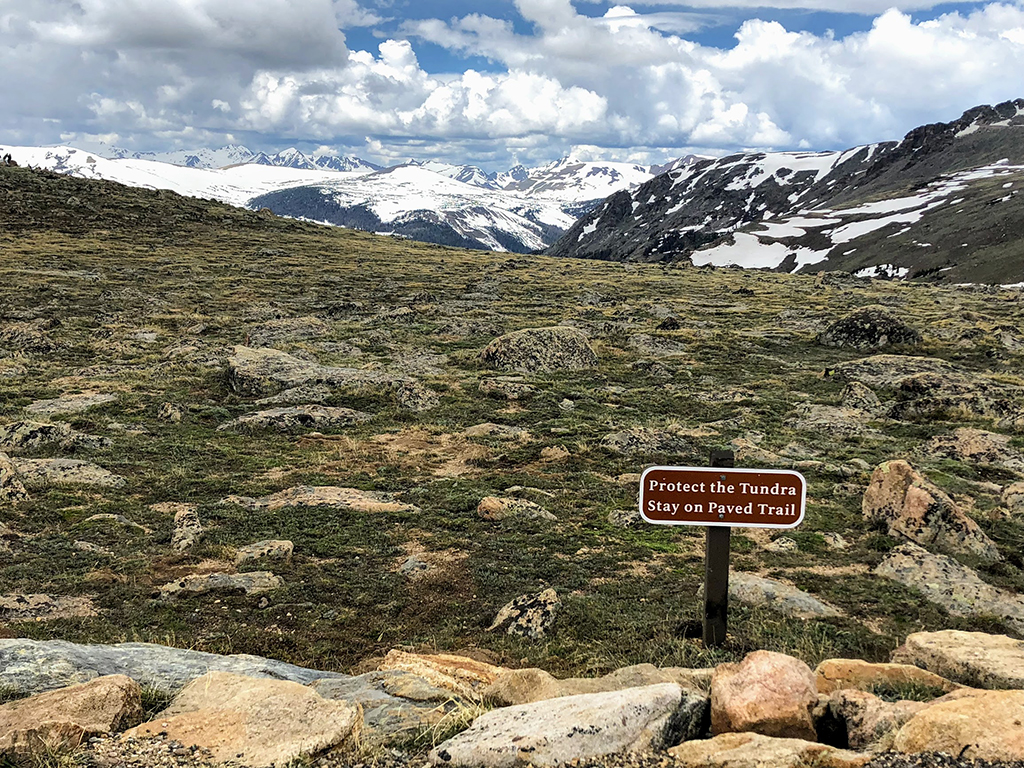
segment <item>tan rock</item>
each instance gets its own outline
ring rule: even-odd
[[[905,753],[941,752],[965,759],[1000,761],[1024,760],[1024,690],[1009,691],[990,691],[932,705],[916,715],[899,730],[894,741],[894,750]]]
[[[236,554],[235,561],[236,566],[267,560],[282,562],[287,562],[291,560],[294,549],[293,541],[285,540],[264,540],[239,548]]]
[[[856,768],[868,762],[872,756],[857,753],[799,739],[775,738],[755,733],[725,733],[706,740],[687,741],[669,750],[669,754],[684,768],[792,768],[803,768],[809,764],[820,768]]]
[[[816,734],[811,713],[818,700],[813,673],[804,662],[783,654],[767,651],[756,651],[744,657],[743,662],[722,664],[716,668],[711,680],[711,710],[712,730],[714,734],[749,731],[769,736],[815,740]]]
[[[90,737],[111,732],[119,732],[139,722],[143,716],[140,687],[136,682],[122,674],[96,678],[88,682],[36,695],[0,706],[0,756],[8,752],[18,755],[46,754],[57,750],[74,748]]]
[[[208,749],[216,761],[233,761],[255,768],[285,765],[294,760],[315,755],[348,743],[356,737],[362,721],[361,709],[342,701],[329,701],[305,686],[289,681],[251,678],[224,672],[212,672],[198,678],[185,687],[158,718],[128,731],[129,736],[144,737],[165,733],[167,739]]]
[[[928,455],[948,458],[972,464],[1001,466],[1017,472],[1024,470],[1024,458],[1010,446],[1010,436],[971,428],[957,428],[952,434],[936,436],[930,441],[925,450]]]
[[[892,653],[892,661],[916,665],[946,678],[966,685],[990,689],[1024,689],[1024,642],[1007,636],[954,630],[915,633],[908,636],[904,644]]]
[[[257,594],[279,588],[285,583],[281,578],[269,572],[255,571],[241,574],[217,573],[190,575],[167,584],[159,588],[159,598],[163,600],[173,599],[183,594],[200,594],[208,592],[242,592],[246,594]]]
[[[863,499],[862,510],[865,520],[887,524],[889,534],[902,536],[922,546],[951,554],[971,554],[986,562],[994,562],[1001,559],[996,546],[972,519],[966,515],[948,495],[928,480],[905,461],[897,460],[883,463],[875,469]]]
[[[607,692],[668,682],[676,683],[684,688],[703,692],[708,690],[713,669],[658,668],[650,664],[641,664],[620,669],[602,677],[558,679],[540,669],[506,670],[500,673],[495,681],[482,692],[484,700],[499,707],[531,703],[554,698],[591,693]]]
[[[431,655],[410,653],[392,649],[378,667],[378,671],[389,671],[393,670],[409,672],[427,680],[431,685],[445,689],[464,697],[477,700],[481,698],[483,690],[493,683],[506,669],[465,657],[448,654],[439,654]]]
[[[24,500],[28,498],[28,493],[20,480],[16,469],[9,456],[0,450],[0,502],[10,503]]]
[[[1002,493],[1002,503],[1010,513],[1012,515],[1024,515],[1024,482],[1018,482],[1010,485],[1005,488]]]
[[[511,518],[516,519],[541,519],[554,521],[557,517],[534,502],[523,499],[488,496],[482,499],[478,505],[477,513],[482,519],[490,521],[498,521]]]
[[[386,512],[414,512],[419,511],[415,506],[396,501],[391,495],[383,493],[364,491],[352,488],[328,486],[296,486],[265,497],[255,499],[246,497],[232,496],[223,499],[221,503],[235,503],[252,510],[266,510],[270,511],[293,507],[329,507],[369,513]]]
[[[878,687],[903,686],[912,685],[933,688],[948,692],[961,687],[961,686],[931,672],[909,664],[881,663],[871,663],[857,659],[829,659],[820,663],[815,670],[816,686],[819,693],[828,694],[836,690],[851,689],[870,691]]]
[[[865,749],[877,744],[930,704],[925,702],[904,700],[893,702],[885,701],[867,691],[849,689],[835,691],[830,697],[829,708],[835,718],[845,724],[849,747],[853,749]]]

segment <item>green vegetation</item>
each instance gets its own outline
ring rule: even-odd
[[[925,333],[916,353],[947,359],[969,372],[991,372],[1017,381],[1024,362],[1024,313],[1018,292],[679,267],[638,266],[448,249],[270,217],[213,203],[18,169],[0,169],[0,422],[21,420],[30,402],[78,392],[114,392],[118,401],[54,419],[110,442],[96,449],[44,447],[19,451],[16,456],[84,458],[126,478],[123,488],[68,486],[31,489],[31,500],[0,507],[0,522],[22,535],[0,561],[0,592],[88,597],[94,614],[0,621],[0,635],[96,642],[149,641],[221,653],[253,653],[329,670],[353,671],[394,648],[475,652],[502,664],[539,666],[557,675],[593,675],[632,663],[689,666],[734,659],[757,647],[791,652],[812,663],[833,655],[883,660],[909,631],[946,628],[1007,630],[996,623],[953,618],[907,589],[872,576],[869,570],[898,542],[864,523],[859,506],[868,474],[856,467],[909,456],[947,491],[971,498],[981,526],[1005,549],[1006,562],[982,575],[1003,587],[1024,591],[1022,521],[988,519],[1008,474],[920,453],[930,437],[973,422],[869,423],[860,432],[839,433],[801,427],[800,405],[837,403],[843,384],[823,372],[862,353],[814,344],[823,326],[856,307],[880,304]],[[696,592],[703,578],[703,531],[612,525],[608,513],[635,506],[637,472],[654,463],[699,463],[740,437],[769,452],[819,463],[804,470],[809,482],[808,515],[793,552],[767,552],[763,532],[736,532],[732,567],[790,581],[839,608],[843,618],[809,623],[734,604],[728,645],[711,653],[680,630],[700,615]],[[381,393],[333,394],[327,402],[373,413],[370,422],[325,433],[237,435],[216,428],[258,407],[229,387],[225,361],[234,346],[273,320],[312,316],[328,324],[327,336],[275,341],[273,347],[326,364],[406,372],[441,395],[440,406],[416,414]],[[479,383],[500,374],[485,370],[478,354],[498,332],[570,322],[590,334],[599,366],[579,373],[524,375],[534,395],[513,401],[481,393]],[[232,569],[235,548],[270,537],[294,541],[293,561],[269,566],[286,584],[264,597],[206,593],[165,603],[152,599],[159,586],[190,573]],[[394,494],[420,511],[366,513],[316,508],[253,511],[220,501],[230,494],[258,497],[297,485],[327,484]],[[565,603],[556,633],[540,644],[484,631],[509,599],[550,586]],[[601,446],[605,435],[638,426],[674,430],[691,448],[683,453],[623,456]],[[559,520],[481,520],[475,506],[486,495],[520,495],[546,507]],[[174,516],[151,506],[169,502],[195,504],[207,534],[198,547],[181,554],[170,547]],[[462,431],[483,421],[524,428],[526,439],[464,436]],[[397,572],[408,555],[426,555],[435,568],[414,579]],[[849,548],[828,549],[824,533],[841,533]],[[122,515],[139,527],[89,519],[98,514]],[[657,330],[667,316],[678,318],[679,330]]]

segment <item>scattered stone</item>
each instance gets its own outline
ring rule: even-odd
[[[96,616],[97,612],[90,597],[54,596],[43,594],[13,594],[0,596],[0,623],[7,623],[27,621],[44,621],[58,619],[88,617]]]
[[[630,336],[627,342],[628,347],[647,357],[668,357],[684,355],[690,351],[685,343],[669,339],[652,336],[648,334],[641,333]]]
[[[1017,632],[1024,633],[1024,598],[1015,593],[992,586],[981,580],[974,571],[943,555],[936,555],[908,542],[892,550],[874,572],[920,592],[925,597],[954,615],[964,617],[995,616]]]
[[[987,691],[956,700],[936,702],[917,714],[904,725],[896,735],[893,745],[895,751],[907,753],[940,752],[966,759],[1001,761],[1024,760],[1024,691]]]
[[[834,551],[842,551],[848,549],[849,545],[845,538],[840,534],[833,532],[826,532],[822,534],[827,548]]]
[[[645,523],[637,507],[631,507],[626,509],[614,509],[608,512],[608,521],[610,525],[621,528],[628,528],[640,526]]]
[[[766,551],[775,553],[790,552],[797,551],[799,548],[797,542],[793,539],[787,536],[783,536],[765,544],[762,548]]]
[[[126,643],[111,645],[81,645],[60,640],[0,639],[0,686],[14,696],[24,696],[64,687],[109,675],[126,675],[161,697],[173,695],[189,682],[210,671],[223,671],[251,677],[265,677],[293,681],[305,685],[321,679],[349,678],[338,673],[309,669],[266,658],[243,654],[226,656],[147,643]]]
[[[198,515],[198,511],[196,505],[180,504],[174,514],[174,524],[171,543],[174,550],[184,552],[194,547],[202,538],[204,530]]]
[[[0,447],[8,451],[19,450],[30,450],[52,445],[63,449],[84,448],[97,448],[110,444],[108,439],[87,435],[71,428],[66,422],[46,423],[27,421],[21,421],[0,426]]]
[[[505,634],[519,636],[534,640],[542,639],[550,633],[555,623],[561,603],[556,590],[549,588],[537,594],[519,596],[501,608],[487,631],[493,631],[505,626]]]
[[[190,575],[167,584],[159,588],[159,599],[164,600],[174,599],[184,594],[201,594],[213,591],[242,592],[246,594],[256,594],[280,588],[284,583],[282,579],[268,572],[256,571],[240,574],[216,573]]]
[[[587,760],[601,755],[629,753],[657,749],[698,735],[706,709],[706,699],[670,683],[611,692],[579,695],[494,710],[478,717],[469,729],[442,743],[429,754],[432,764],[494,768],[509,768],[524,763],[540,766],[554,766],[576,760]]]
[[[125,485],[126,479],[94,464],[85,461],[62,458],[54,459],[12,459],[13,466],[27,488],[43,488],[53,485],[75,484],[117,488]]]
[[[897,460],[883,463],[874,472],[863,498],[862,509],[865,520],[886,524],[889,534],[902,536],[914,542],[951,554],[971,554],[986,562],[994,562],[1001,559],[996,545],[980,528],[977,523],[966,515],[947,494],[925,478],[905,461]]]
[[[1024,515],[1024,482],[1019,482],[1007,486],[1003,491],[1001,499],[1002,503],[1012,515]],[[0,481],[0,493],[2,493],[3,483],[1,478]],[[0,467],[0,479],[2,476],[2,467]],[[0,456],[0,463],[2,463],[2,456]]]
[[[293,388],[287,389],[276,395],[260,399],[254,402],[258,406],[305,404],[316,404],[321,405],[331,397],[332,391],[329,387],[323,384],[311,383],[313,384],[304,384]]]
[[[14,503],[28,499],[28,494],[18,475],[16,468],[9,456],[0,450],[0,502],[7,503]]]
[[[293,542],[286,540],[264,540],[239,548],[236,554],[235,565],[240,566],[266,560],[280,562],[289,562],[292,558],[294,547]]]
[[[110,557],[114,554],[109,550],[105,548],[86,541],[73,541],[73,547],[77,550],[86,554],[104,557]]]
[[[862,349],[877,349],[893,345],[917,345],[921,340],[920,333],[880,308],[866,307],[855,311],[830,325],[817,336],[818,344],[831,347]]]
[[[839,690],[854,689],[870,692],[878,688],[889,688],[903,686],[915,686],[950,692],[957,689],[961,686],[933,673],[910,664],[886,663],[871,663],[857,659],[830,659],[821,662],[815,670],[816,686],[819,693],[828,694]]]
[[[897,398],[887,412],[890,418],[904,420],[936,420],[986,418],[1019,417],[1019,405],[1014,401],[1020,399],[1021,391],[973,374],[947,373],[922,373],[902,378],[896,385]]]
[[[419,512],[418,508],[412,505],[396,501],[393,495],[379,492],[362,491],[357,489],[331,486],[296,486],[265,497],[257,498],[230,496],[222,500],[222,504],[237,504],[251,510],[274,510],[293,507],[326,507],[370,513],[387,512]]]
[[[404,560],[398,569],[399,575],[412,579],[418,578],[433,570],[435,567],[418,555],[411,555]]]
[[[736,438],[729,442],[734,452],[736,461],[744,465],[750,462],[780,468],[792,466],[793,462],[777,454],[761,448],[752,441],[746,438]]]
[[[81,684],[11,702],[0,706],[0,755],[44,758],[62,751],[74,749],[92,737],[112,732],[119,732],[139,723],[143,716],[140,687],[135,681],[121,675],[103,677]]]
[[[50,354],[58,349],[59,344],[53,340],[47,331],[51,325],[45,321],[35,321],[30,323],[26,322],[5,322],[0,331],[0,351],[16,351],[27,354],[44,355]]]
[[[711,681],[711,722],[713,734],[749,731],[769,736],[815,740],[816,734],[811,713],[818,700],[814,676],[809,667],[798,659],[771,651],[756,651],[747,655],[742,662],[721,664],[716,668]]]
[[[535,388],[525,383],[521,377],[498,377],[489,379],[482,379],[479,383],[478,388],[481,393],[489,396],[498,397],[513,401],[526,399],[535,393]]]
[[[766,607],[778,613],[795,618],[806,619],[828,618],[840,616],[840,612],[809,594],[787,584],[748,573],[736,571],[730,574],[729,583],[729,599],[755,606]],[[699,596],[703,594],[703,584],[698,591]]]
[[[1002,635],[952,630],[914,633],[907,637],[904,645],[894,651],[892,661],[915,665],[948,679],[969,686],[988,689],[1024,689],[1024,641]]]
[[[118,399],[116,394],[96,393],[83,393],[77,394],[65,395],[59,398],[36,401],[25,407],[25,411],[34,415],[49,416],[81,413],[94,407],[114,402]]]
[[[867,427],[867,422],[873,418],[871,413],[863,410],[819,404],[805,403],[799,405],[787,418],[792,421],[794,428],[808,432],[841,436],[854,436],[877,431]]]
[[[477,515],[487,521],[499,521],[509,519],[539,519],[555,521],[557,517],[534,502],[523,499],[488,496],[481,500],[477,508]]]
[[[465,657],[451,654],[416,654],[392,649],[378,667],[378,672],[400,672],[415,676],[427,682],[433,687],[467,699],[476,701],[480,700],[483,691],[495,681],[506,669]]]
[[[840,394],[840,406],[845,409],[858,410],[873,416],[882,414],[884,408],[880,400],[873,390],[859,381],[850,381]]]
[[[343,428],[368,421],[374,417],[370,414],[343,407],[331,407],[316,405],[301,405],[277,408],[250,413],[219,426],[217,431],[231,431],[250,434],[263,430],[272,430],[280,432],[293,432],[307,429],[328,430]]]
[[[919,712],[928,706],[926,702],[901,700],[896,702],[887,702],[866,691],[851,689],[835,691],[829,698],[829,711],[833,718],[844,726],[847,737],[848,746],[853,749],[866,749],[877,744],[888,735],[892,734]]]
[[[249,346],[257,348],[264,347],[271,347],[278,343],[304,341],[323,338],[329,335],[330,329],[326,323],[318,318],[307,316],[308,317],[287,318],[268,321],[253,328],[249,331],[246,342]]]
[[[935,436],[924,449],[927,455],[951,459],[971,464],[999,466],[1017,472],[1024,472],[1024,457],[1015,450],[1010,447],[1010,436],[970,428],[958,428],[951,434]]]
[[[158,419],[175,424],[182,423],[185,413],[184,409],[180,405],[169,402],[164,402],[161,406],[157,414]]]
[[[921,373],[951,374],[956,370],[953,365],[944,360],[933,358],[885,354],[880,354],[861,359],[837,364],[830,370],[833,375],[844,380],[861,382],[874,389],[883,388],[895,388],[900,381],[910,376]]]
[[[546,672],[537,668],[527,669],[503,670],[483,692],[484,701],[497,706],[506,706],[524,704],[555,698],[584,694],[606,692],[665,683],[676,683],[685,689],[707,693],[713,669],[658,668],[650,664],[641,664],[619,669],[605,676],[594,678],[576,678],[558,679]]]
[[[83,520],[81,524],[87,524],[91,523],[105,526],[111,524],[134,529],[144,533],[150,533],[149,529],[131,520],[124,515],[111,513],[99,513],[91,516]]]
[[[671,454],[680,455],[691,454],[695,452],[693,445],[683,437],[671,431],[638,427],[606,435],[601,442],[601,446],[615,453],[628,456],[633,456],[657,454]]]
[[[354,738],[361,723],[360,707],[343,702],[326,700],[308,687],[287,681],[250,678],[223,672],[211,672],[187,685],[156,720],[140,725],[129,732],[130,736],[143,737],[163,734],[187,747],[193,745],[209,750],[216,762],[239,761],[252,768],[280,766],[335,748]]]
[[[584,334],[575,328],[563,326],[520,330],[496,338],[482,353],[482,362],[500,370],[514,370],[526,372],[549,372],[582,370],[597,365],[597,356]]]
[[[774,738],[755,733],[725,733],[709,739],[687,741],[668,750],[679,768],[784,768],[805,768],[812,765],[818,768],[858,768],[866,764],[872,757],[805,740],[786,738]]]

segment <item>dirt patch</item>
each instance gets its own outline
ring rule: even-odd
[[[388,461],[406,469],[422,473],[429,473],[437,477],[461,477],[480,473],[472,462],[489,458],[492,452],[489,448],[469,441],[464,436],[445,433],[434,434],[420,427],[391,434],[376,435],[370,442],[379,447]]]

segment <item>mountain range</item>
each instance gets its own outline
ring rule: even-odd
[[[941,282],[1024,282],[1024,113],[1024,99],[971,109],[954,122],[925,125],[909,132],[903,139],[833,152],[742,153],[718,159],[701,159],[658,176],[631,190],[620,190],[583,217],[548,251],[549,255],[640,262],[689,262],[695,265],[735,266],[803,272],[845,271],[864,276],[927,278]]]

